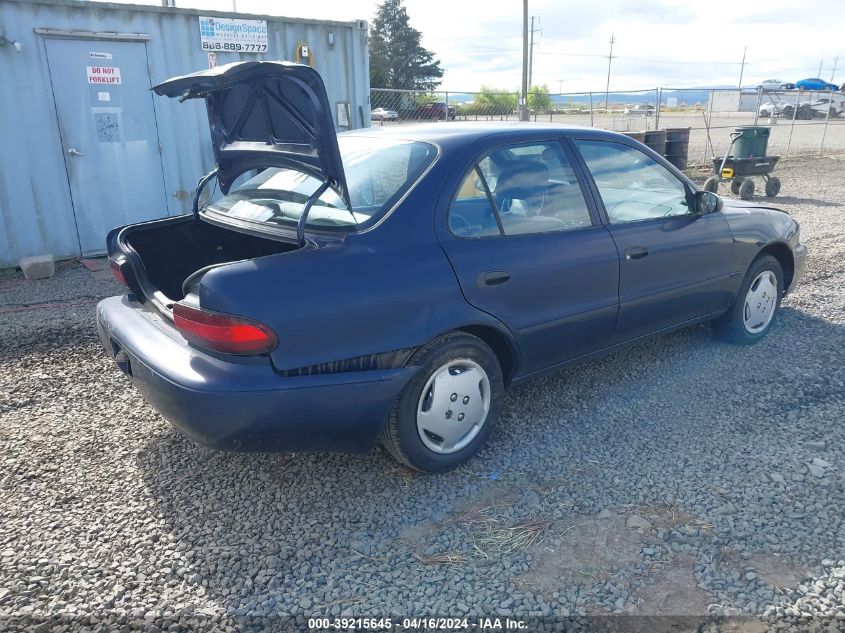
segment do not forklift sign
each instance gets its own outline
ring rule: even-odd
[[[120,67],[87,66],[87,75],[88,83],[93,84],[101,84],[114,85],[121,84],[121,78]]]

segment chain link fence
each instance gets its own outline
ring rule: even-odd
[[[606,92],[531,93],[527,98],[528,114],[531,121],[570,125],[582,125],[632,134],[663,129],[689,129],[688,165],[710,165],[713,158],[724,155],[730,144],[730,134],[736,127],[752,125],[771,126],[768,154],[783,157],[845,153],[845,93],[795,90],[731,90],[657,87],[645,90]],[[457,121],[519,121],[519,93],[514,91],[456,92],[371,89],[372,126],[406,125],[435,121],[446,123]]]

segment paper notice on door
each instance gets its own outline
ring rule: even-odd
[[[98,92],[97,94],[98,96],[98,100],[102,102],[108,102],[112,99],[109,92]]]
[[[93,110],[97,141],[100,143],[105,143],[122,142],[121,118],[119,109],[111,108],[102,108]]]
[[[349,104],[345,102],[339,102],[336,104],[337,118],[337,123],[338,127],[349,127]]]

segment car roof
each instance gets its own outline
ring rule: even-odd
[[[453,121],[395,126],[362,128],[342,133],[343,136],[368,136],[427,142],[444,145],[472,143],[491,136],[500,136],[505,140],[519,141],[520,137],[533,138],[546,133],[562,136],[577,135],[598,138],[628,138],[618,133],[583,126],[513,121],[491,122],[457,122]]]

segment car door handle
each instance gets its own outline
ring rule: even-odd
[[[647,247],[633,247],[625,250],[625,259],[630,260],[641,259],[647,256],[649,252]]]
[[[493,271],[487,271],[478,275],[477,282],[478,286],[482,287],[485,286],[494,286],[503,284],[510,280],[511,276],[509,272],[501,270],[495,270]]]

